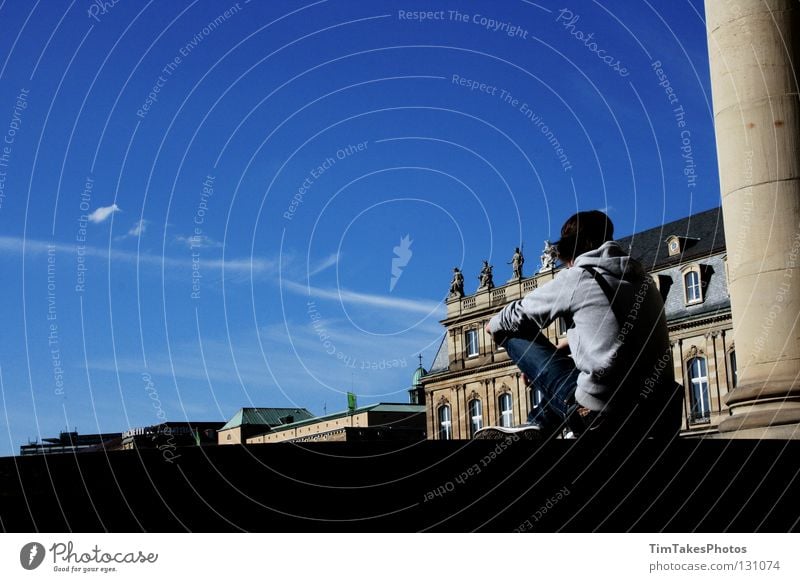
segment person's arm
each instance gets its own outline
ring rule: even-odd
[[[579,278],[581,273],[571,273],[572,269],[565,269],[558,274],[554,280],[536,289],[527,295],[521,300],[511,302],[492,318],[487,325],[487,331],[494,336],[498,334],[503,335],[535,335],[540,329],[544,328],[562,314],[568,312],[579,279],[574,276],[577,274]]]

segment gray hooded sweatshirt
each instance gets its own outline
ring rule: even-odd
[[[626,255],[618,243],[610,240],[597,249],[578,256],[573,267],[561,270],[552,281],[534,290],[522,299],[509,304],[491,319],[489,325],[491,332],[530,338],[558,318],[564,317],[570,327],[566,333],[575,365],[579,372],[575,397],[579,404],[594,411],[611,408],[673,385],[674,375],[663,301],[651,277],[645,273],[640,263]],[[584,266],[592,266],[613,291],[616,310],[624,321],[619,321],[612,310],[605,292]]]

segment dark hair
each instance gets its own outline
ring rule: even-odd
[[[614,225],[606,214],[597,210],[579,212],[570,217],[563,225],[561,231],[561,239],[555,245],[559,257],[562,261],[567,262],[584,253],[599,247],[604,243],[613,239]]]

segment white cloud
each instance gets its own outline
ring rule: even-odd
[[[120,241],[128,238],[135,237],[139,237],[146,231],[149,221],[142,219],[135,222],[126,234],[121,235],[114,237],[114,240]]]
[[[127,234],[128,236],[139,237],[145,232],[147,227],[148,221],[144,219],[141,219],[135,223],[134,223],[133,227],[129,230]]]
[[[391,310],[432,315],[443,316],[443,303],[428,300],[412,299],[407,299],[362,293],[347,290],[342,288],[338,289],[325,289],[304,285],[290,281],[282,281],[283,288],[296,294],[360,305],[367,305]]]
[[[111,216],[113,213],[121,211],[120,207],[115,204],[110,205],[112,206],[103,207],[99,207],[92,212],[88,217],[89,221],[97,224],[101,223]]]

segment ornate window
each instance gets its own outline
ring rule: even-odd
[[[441,405],[438,410],[438,421],[439,427],[438,432],[440,440],[452,440],[452,424],[451,409],[449,405]]]
[[[691,407],[690,418],[690,422],[697,424],[710,422],[710,406],[709,389],[707,367],[707,361],[705,357],[693,357],[687,361],[687,369],[690,382],[690,403]]]
[[[505,393],[500,395],[498,400],[499,420],[499,425],[503,427],[511,427],[513,424],[513,418],[512,397],[510,393]]]
[[[474,357],[479,355],[479,334],[477,329],[470,329],[465,332],[465,339],[466,353],[467,357]]]
[[[483,427],[482,408],[482,402],[478,399],[475,398],[469,401],[468,407],[470,418],[470,436],[474,436],[475,433]]]
[[[685,270],[683,276],[684,283],[685,303],[688,305],[703,302],[703,297],[702,280],[699,266],[695,265]]]

